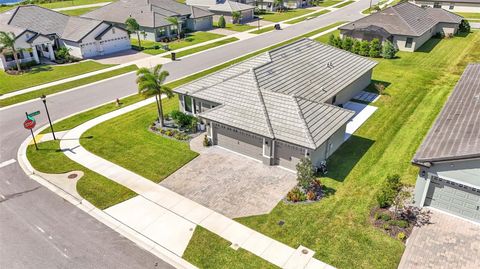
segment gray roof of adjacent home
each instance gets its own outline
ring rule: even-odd
[[[237,2],[228,0],[218,0],[216,4],[207,8],[212,11],[230,12],[250,10],[255,9],[255,7],[253,6]]]
[[[440,2],[457,3],[462,3],[479,4],[480,6],[480,0],[435,0],[435,2]],[[430,0],[416,0],[416,2],[427,2],[431,3],[434,1]]]
[[[418,164],[422,164],[430,162],[480,157],[480,63],[468,65],[452,93],[419,149],[414,157],[413,162]]]
[[[418,36],[422,35],[434,27],[439,23],[460,23],[463,17],[443,9],[427,7],[424,8],[408,2],[403,2],[396,5],[362,18],[358,20],[345,25],[339,28],[341,30],[359,30],[367,28],[371,26],[376,26],[382,28],[389,33],[393,35]]]
[[[94,18],[117,23],[124,23],[128,17],[133,17],[142,27],[159,27],[171,25],[166,18],[170,17],[181,16],[186,16],[190,18],[199,18],[214,15],[206,10],[196,7],[191,7],[173,0],[119,0],[82,15],[82,17]]]
[[[70,16],[48,9],[34,5],[27,5],[23,6],[19,6],[13,9],[0,14],[0,29],[4,29],[10,32],[9,27],[16,35],[23,30],[28,30],[39,34],[48,35],[54,34],[65,40],[76,41],[80,40],[101,24],[104,23],[101,21],[84,18]]]
[[[366,58],[307,39],[302,39],[295,42],[265,53],[187,84],[175,89],[175,92],[218,103],[216,107],[200,114],[201,117],[215,121],[264,136],[284,141],[312,149],[316,149],[326,141],[333,133],[349,121],[353,116],[355,112],[324,103],[328,96],[332,96],[373,68],[377,63]],[[285,85],[290,86],[292,90],[287,91]],[[303,83],[305,79],[310,79],[310,83]],[[275,71],[269,73],[270,68]],[[282,85],[276,83],[279,80]]]

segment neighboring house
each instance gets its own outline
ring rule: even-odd
[[[187,0],[186,2],[188,5],[207,9],[215,15],[213,20],[218,21],[218,18],[223,15],[228,22],[233,22],[232,17],[232,12],[240,12],[241,16],[240,23],[244,23],[253,20],[254,16],[255,7],[251,5],[238,2],[231,0]]]
[[[420,167],[415,189],[415,205],[420,206],[430,206],[480,223],[480,64],[469,64],[448,100],[413,159],[412,163]]]
[[[170,17],[177,17],[182,23],[182,28],[191,31],[199,31],[208,30],[213,27],[213,14],[206,10],[200,8],[188,6],[173,0],[118,0],[81,16],[85,17],[104,20],[125,27],[124,23],[129,17],[133,17],[139,23],[142,33],[141,37],[147,40],[154,41],[160,41],[164,38],[169,37],[176,36],[178,26],[170,23],[167,19]],[[137,38],[136,34],[132,32],[132,38]]]
[[[339,107],[365,88],[371,83],[372,69],[377,63],[369,59],[307,39],[302,39],[293,43],[270,51],[175,89],[179,96],[181,110],[199,117],[207,124],[207,136],[214,144],[259,160],[269,165],[278,165],[295,171],[296,164],[303,158],[309,157],[316,166],[333,154],[344,141],[347,124],[355,112]]]
[[[413,0],[412,2],[419,6],[426,7],[441,8],[452,11],[459,12],[465,12],[480,13],[480,0],[437,0],[433,1],[421,0]]]
[[[366,40],[370,41],[376,37],[381,41],[389,40],[401,51],[407,51],[412,52],[417,50],[432,37],[439,33],[446,35],[453,35],[457,33],[460,24],[463,18],[460,16],[442,9],[430,8],[423,8],[407,2],[404,2],[362,18],[339,28],[341,32],[341,36],[349,36],[361,40]]]
[[[256,6],[260,9],[262,9],[268,11],[274,11],[279,8],[274,4],[275,0],[256,0],[258,1],[250,0],[242,0],[244,1],[248,4]],[[311,6],[311,5],[313,1],[309,0],[293,0],[289,1],[285,0],[283,6],[290,9],[303,8]]]
[[[42,57],[46,58],[50,60],[55,60],[55,56],[54,51],[61,47],[65,47],[69,50],[71,55],[80,58],[88,58],[112,53],[124,50],[130,49],[131,46],[128,34],[124,29],[103,21],[70,16],[48,9],[34,5],[23,5],[0,14],[0,31],[9,32],[13,32],[16,36],[16,48],[20,51],[19,56],[22,62],[29,62],[34,61],[39,63]],[[0,69],[4,70],[14,65],[13,54],[2,54],[0,57]]]

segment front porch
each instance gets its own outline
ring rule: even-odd
[[[42,63],[42,58],[46,59],[50,61],[55,61],[55,55],[53,45],[54,41],[47,38],[41,40],[38,38],[22,46],[16,45],[17,49],[17,59],[21,65],[26,65],[30,63],[34,62],[38,64]],[[12,51],[0,54],[0,69],[7,70],[16,68],[16,64],[15,57]]]

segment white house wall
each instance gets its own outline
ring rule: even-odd
[[[208,16],[199,18],[193,19],[191,19],[187,20],[187,28],[188,28],[193,31],[201,31],[208,30],[213,28],[213,16]]]
[[[372,70],[370,70],[357,79],[349,85],[347,86],[343,89],[336,95],[336,99],[335,104],[343,104],[349,101],[350,100],[361,91],[368,87],[370,85],[371,81],[372,74]]]
[[[322,161],[326,160],[329,157],[344,143],[345,134],[346,130],[346,124],[339,129],[324,143],[314,151],[310,153],[310,157],[313,165],[318,167]]]

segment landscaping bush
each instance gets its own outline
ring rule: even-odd
[[[287,200],[293,202],[301,202],[306,200],[307,199],[305,194],[297,187],[296,187],[290,191],[287,195]]]
[[[313,184],[316,178],[314,170],[314,168],[310,159],[308,158],[304,158],[296,165],[297,175],[297,179],[298,183],[302,188],[306,190],[307,189]]]
[[[346,38],[343,38],[342,43],[342,49],[346,50],[347,51],[351,51],[353,46],[353,42],[352,38],[348,37],[344,37]]]
[[[407,228],[409,224],[408,223],[406,220],[393,220],[389,221],[389,224],[393,226],[396,226],[400,228]]]
[[[382,46],[379,40],[380,39],[374,38],[370,43],[369,56],[373,58],[377,58],[381,56]]]
[[[400,181],[400,176],[398,175],[394,175],[392,176],[388,176],[385,185],[377,196],[377,202],[379,207],[382,208],[386,208],[392,205],[394,201],[395,198],[401,189],[402,185]]]
[[[332,46],[337,47],[337,43],[336,45],[337,40],[336,36],[333,34],[332,33],[329,37],[328,44]]]
[[[360,43],[362,42],[358,41],[360,40],[354,39],[353,44],[351,51],[352,53],[359,54],[360,50]]]
[[[402,240],[400,241],[404,241],[406,238],[407,237],[405,233],[401,232],[397,234],[397,239]]]
[[[360,44],[360,46],[358,54],[362,56],[368,56],[369,54],[370,47],[370,43],[367,41],[361,41]]]
[[[225,19],[223,15],[222,14],[219,18],[218,23],[218,27],[220,28],[224,28],[226,27],[226,23]]]
[[[171,117],[176,124],[181,128],[187,128],[192,132],[196,130],[196,126],[198,121],[194,116],[186,114],[177,110],[173,110],[170,114]]]
[[[471,27],[468,21],[469,20],[462,20],[459,26],[459,31],[465,33],[469,33],[471,29]]]
[[[393,43],[387,40],[384,44],[383,47],[381,56],[386,59],[391,59],[395,58],[396,52],[397,54],[397,50],[393,44]]]
[[[203,146],[206,147],[210,146],[210,141],[207,136],[208,135],[205,135],[203,141]]]

